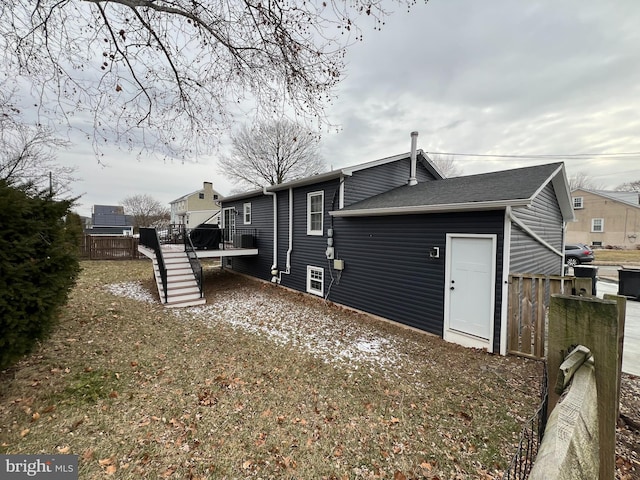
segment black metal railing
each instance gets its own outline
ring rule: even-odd
[[[223,228],[221,236],[222,240],[221,245],[221,249],[240,248],[246,248],[251,249],[256,248],[257,229],[253,228],[235,227],[237,228]]]
[[[164,260],[161,248],[161,244],[156,229],[152,228],[139,228],[140,244],[153,250],[155,254],[156,260],[160,275],[164,294],[164,303],[167,303],[167,269]]]
[[[186,234],[183,235],[185,252],[187,254],[191,268],[199,289],[200,297],[201,299],[203,296],[203,270],[194,247],[191,240],[190,236]]]
[[[184,242],[184,238],[186,233],[186,229],[184,224],[171,224],[164,227],[156,229],[159,240],[161,244],[180,244]]]
[[[503,475],[502,480],[526,480],[532,468],[545,432],[547,420],[548,398],[548,381],[546,365],[545,365],[541,387],[541,402],[536,412],[527,422],[522,431],[520,441],[516,453],[513,458],[508,469]]]

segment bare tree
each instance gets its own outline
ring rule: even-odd
[[[593,179],[590,175],[585,172],[579,172],[569,178],[569,187],[572,192],[577,189],[598,190],[604,188],[601,184]]]
[[[147,194],[137,194],[125,198],[121,203],[124,206],[125,214],[133,216],[134,227],[148,227],[152,226],[156,227],[168,224],[170,217],[170,213],[168,207],[163,206],[158,200]]]
[[[324,162],[319,154],[319,137],[299,124],[286,120],[278,120],[271,122],[263,122],[252,128],[244,127],[237,133],[232,136],[232,150],[230,155],[224,156],[219,161],[219,169],[238,185],[260,187],[264,185],[274,185],[319,173],[324,170]]]
[[[447,155],[431,154],[429,157],[445,178],[461,176],[463,173],[462,168],[459,167],[452,155]]]
[[[56,137],[51,130],[40,125],[30,125],[23,123],[21,113],[15,104],[15,92],[6,89],[6,83],[0,85],[0,178],[10,184],[18,184],[39,191],[49,189],[51,193],[61,196],[70,192],[70,185],[75,179],[74,174],[75,168],[63,166],[57,162],[55,153],[58,148],[66,147],[67,143],[61,139]]]
[[[614,190],[621,191],[636,192],[640,192],[640,180],[637,180],[629,182],[617,186]]]
[[[246,115],[247,108],[257,115],[291,110],[308,118],[324,118],[324,107],[344,68],[345,47],[362,36],[355,20],[362,16],[373,19],[374,27],[380,28],[385,14],[380,0],[330,0],[317,2],[278,0],[215,1],[211,0],[3,0],[0,4],[0,66],[6,75],[28,80],[41,118],[51,118],[81,129],[93,140],[95,148],[107,142],[159,149],[173,155],[195,153],[199,146],[216,144],[221,131],[229,126],[234,114]],[[416,0],[386,0],[407,6],[413,5]]]

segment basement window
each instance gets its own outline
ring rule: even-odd
[[[309,293],[320,296],[323,296],[324,274],[324,269],[320,267],[311,266],[307,265],[307,287],[306,291]]]

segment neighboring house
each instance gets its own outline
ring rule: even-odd
[[[194,192],[190,193],[170,202],[171,212],[171,224],[176,224],[185,225],[185,228],[191,229],[202,223],[218,223],[218,215],[220,211],[220,201],[222,197],[219,193],[214,190],[212,182],[203,182],[203,188]]]
[[[103,205],[95,205],[92,207],[91,226],[85,229],[85,233],[89,235],[133,235],[133,220],[131,216],[125,215],[123,206]]]
[[[568,243],[582,243],[596,247],[604,247],[611,246],[625,248],[636,248],[640,243],[640,193],[636,192],[601,191],[582,189],[572,191],[572,203],[576,221],[568,224],[566,235]]]
[[[225,258],[225,266],[234,270],[439,335],[452,342],[505,354],[507,343],[507,297],[509,273],[563,274],[564,223],[573,219],[571,204],[564,165],[560,163],[478,175],[444,179],[422,150],[412,152],[226,198],[222,202],[223,227],[249,227],[256,229],[258,256]]]

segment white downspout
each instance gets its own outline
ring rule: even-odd
[[[266,186],[263,186],[263,195],[271,195],[273,198],[273,216],[274,214],[273,222],[274,226],[273,227],[274,238],[273,239],[273,263],[271,268],[272,282],[277,282],[277,246],[278,248],[277,241],[278,236],[277,233],[277,196],[275,192],[268,192]]]
[[[291,270],[291,256],[293,245],[293,192],[292,188],[289,188],[289,217],[288,222],[289,232],[288,247],[286,259],[286,270],[277,272],[277,283],[280,284],[282,274],[286,274],[289,275]]]
[[[286,264],[286,271],[283,273],[290,274],[291,262],[291,256],[293,244],[293,192],[292,188],[289,188],[289,241],[287,253]]]

